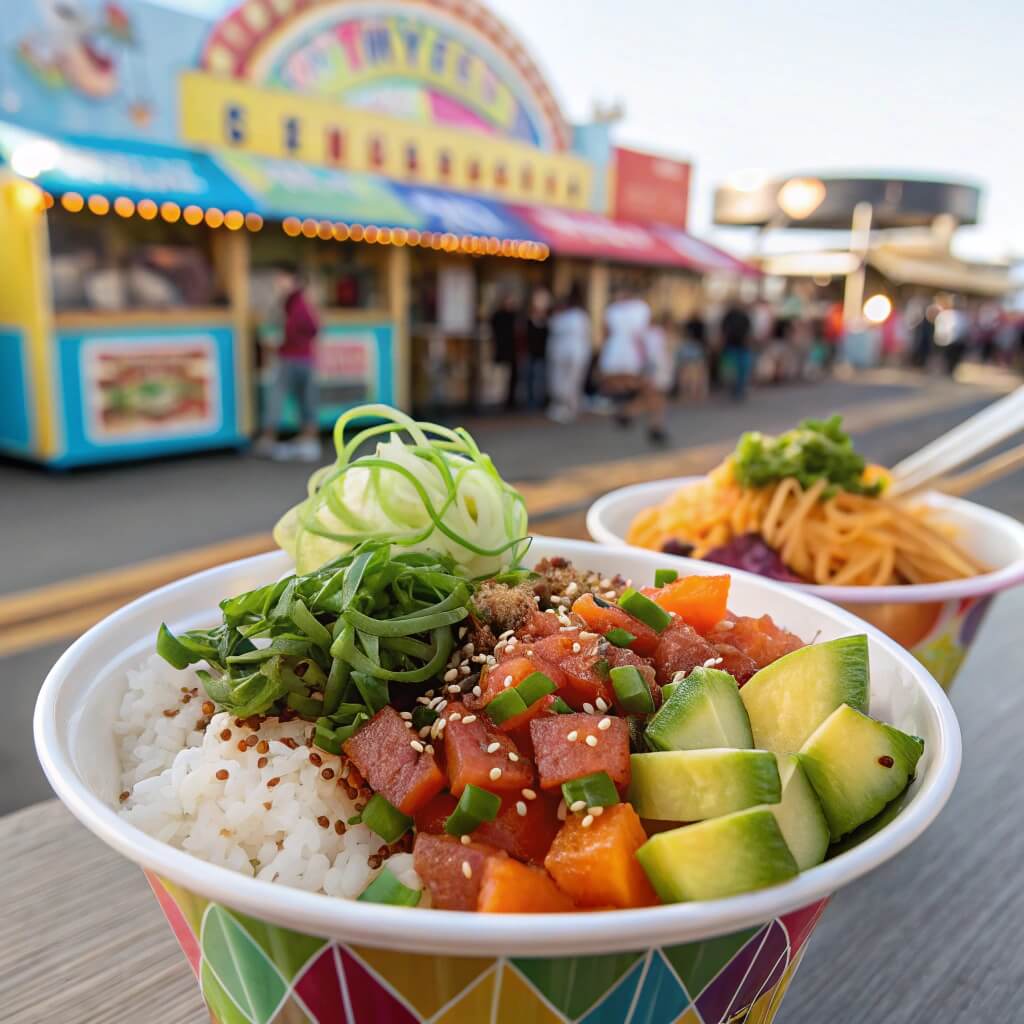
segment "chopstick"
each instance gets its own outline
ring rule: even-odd
[[[1020,387],[1013,392],[957,426],[899,463],[892,471],[891,483],[886,492],[893,497],[898,497],[924,488],[993,447],[1024,428],[1024,387]]]
[[[1024,465],[1024,443],[1014,448],[993,457],[977,466],[958,475],[938,480],[934,484],[934,489],[953,496],[962,496],[1003,478]]]

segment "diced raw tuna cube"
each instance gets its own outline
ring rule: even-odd
[[[534,779],[533,763],[516,746],[513,740],[493,727],[484,710],[472,713],[462,703],[447,705],[443,713],[447,722],[444,732],[444,745],[450,789],[455,796],[460,796],[466,785],[470,784],[499,793],[531,786]]]
[[[404,814],[411,815],[443,788],[445,779],[433,755],[425,750],[419,751],[411,745],[417,738],[390,704],[380,711],[343,745],[344,751],[374,791],[379,793]]]
[[[604,770],[620,790],[625,790],[630,780],[629,727],[623,718],[576,713],[537,718],[530,725],[541,788],[547,790],[557,788],[564,782]],[[604,730],[598,725],[607,717],[609,724]]]
[[[471,911],[476,911],[485,866],[489,859],[507,857],[502,851],[483,843],[475,842],[463,844],[458,837],[418,833],[413,850],[414,868],[430,893],[432,906],[437,909]]]
[[[574,602],[572,610],[586,625],[588,630],[604,635],[614,628],[620,628],[632,633],[636,639],[629,645],[635,652],[646,657],[653,655],[658,644],[659,634],[649,626],[633,617],[616,605],[605,602],[599,603],[592,594],[585,594]]]

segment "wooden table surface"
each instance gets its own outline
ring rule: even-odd
[[[953,693],[967,749],[963,771],[952,801],[935,825],[908,852],[837,895],[824,916],[779,1015],[780,1024],[1008,1024],[1024,1020],[1024,883],[1024,789],[1021,785],[1024,727],[1024,682],[1017,634],[1024,619],[1024,591],[1000,599],[982,631]],[[100,843],[51,800],[0,819],[0,864],[5,866],[0,903],[0,1021],[11,1024],[209,1024],[192,976],[140,871]]]

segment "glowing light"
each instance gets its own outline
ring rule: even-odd
[[[14,203],[22,210],[27,213],[37,212],[44,208],[45,202],[44,193],[35,185],[27,181],[14,181],[11,186]]]
[[[204,217],[203,210],[199,207],[195,205],[188,205],[183,212],[183,216],[186,223],[191,226],[197,226],[203,222]]]
[[[393,231],[389,228],[383,227],[379,229],[378,238],[378,243],[384,245],[392,244],[393,238]]]
[[[55,204],[55,200],[52,194],[48,192],[44,192],[43,196],[44,206],[47,210],[52,209]]]
[[[333,236],[336,241],[342,242],[348,240],[349,236],[349,229],[347,224],[339,222],[334,225],[333,230]]]
[[[301,233],[302,227],[301,222],[296,217],[287,217],[282,224],[282,228],[286,235],[290,237],[296,237]]]
[[[818,208],[825,199],[827,191],[824,183],[815,178],[792,178],[780,188],[776,198],[780,208],[790,219],[799,220],[807,218]]]
[[[113,208],[116,214],[125,218],[131,217],[135,211],[135,204],[133,200],[127,197],[122,196],[116,198],[113,205]]]
[[[308,218],[302,221],[301,229],[303,236],[311,239],[317,237],[318,223],[312,218]]]
[[[325,240],[329,240],[333,238],[333,223],[327,220],[319,221],[317,228],[317,234],[320,239]]]
[[[264,223],[263,218],[260,214],[252,212],[245,215],[244,219],[246,228],[253,232],[257,232],[262,229]]]
[[[181,218],[181,208],[174,202],[167,201],[161,204],[160,211],[161,217],[168,223],[175,223]]]
[[[767,172],[761,168],[747,168],[736,173],[727,180],[727,186],[737,191],[748,192],[754,192],[765,186],[769,180]]]
[[[211,229],[219,228],[224,222],[224,215],[222,211],[217,208],[210,208],[206,211],[205,218],[206,223]]]
[[[93,214],[102,216],[109,212],[110,208],[110,202],[106,197],[94,194],[89,197],[87,203],[88,208]]]
[[[225,227],[232,231],[236,231],[242,228],[245,224],[245,217],[239,210],[230,210],[225,214],[224,221]]]
[[[354,224],[350,228],[350,236],[353,241],[360,242],[364,237],[364,229],[362,225]]]
[[[12,152],[9,159],[11,168],[15,173],[27,178],[36,178],[41,174],[52,169],[56,166],[59,156],[59,147],[50,140],[39,139],[24,142],[17,145]]]
[[[409,233],[403,228],[395,228],[391,233],[391,239],[393,243],[398,246],[406,245]]]
[[[137,214],[145,220],[154,220],[158,213],[158,207],[155,201],[151,199],[142,199],[137,203],[136,210]]]
[[[409,229],[406,236],[406,242],[410,245],[417,245],[421,243],[422,235],[417,229]]]
[[[868,298],[863,305],[863,315],[870,323],[879,324],[884,322],[889,316],[892,311],[892,302],[888,297],[882,294],[875,294]]]
[[[364,240],[368,243],[372,244],[378,241],[380,231],[374,226],[366,226],[364,233]]]

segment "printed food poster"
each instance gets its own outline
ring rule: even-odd
[[[83,345],[81,362],[86,434],[94,444],[141,437],[205,434],[218,430],[220,423],[218,364],[214,338],[196,335],[177,338],[172,341],[162,338],[156,343],[143,340],[97,339]]]
[[[362,331],[349,329],[334,331],[328,328],[322,332],[317,344],[316,366],[321,406],[347,405],[374,399],[376,374],[376,337],[373,330]]]

